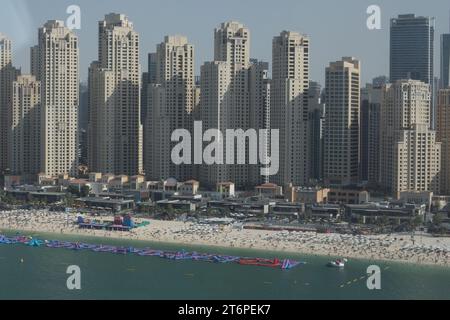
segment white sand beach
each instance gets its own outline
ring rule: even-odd
[[[332,257],[359,258],[374,260],[387,260],[432,265],[450,266],[450,238],[441,238],[423,234],[411,238],[411,234],[368,235],[323,234],[312,232],[298,232],[255,230],[235,228],[231,226],[206,225],[189,222],[152,220],[135,218],[135,222],[150,221],[149,225],[133,229],[129,232],[79,229],[75,223],[77,213],[50,212],[46,210],[16,210],[0,212],[0,229],[17,230],[35,232],[44,232],[139,240],[185,244],[194,244],[225,247],[250,248],[264,250],[323,255]],[[112,220],[112,217],[99,219]]]

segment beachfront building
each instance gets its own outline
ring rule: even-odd
[[[219,182],[216,187],[216,191],[224,198],[234,197],[235,195],[235,184],[232,182]]]
[[[309,139],[310,149],[311,178],[316,182],[323,180],[323,131],[325,116],[326,106],[322,97],[321,86],[318,82],[310,81],[309,83],[308,98],[308,103],[310,127],[310,135]]]
[[[362,181],[366,181],[369,185],[374,186],[378,185],[380,178],[380,123],[381,99],[383,90],[381,86],[371,84],[367,84],[365,88],[361,89],[361,100],[360,123],[360,177]]]
[[[8,132],[8,167],[12,175],[29,175],[38,174],[41,169],[40,149],[41,143],[41,85],[34,76],[28,75],[18,76],[12,85],[12,102],[7,121],[8,127],[7,134]]]
[[[367,223],[375,224],[379,221],[385,221],[388,223],[395,224],[410,223],[419,216],[424,221],[427,206],[424,204],[393,204],[393,203],[384,205],[375,203],[369,203],[367,204],[350,204],[345,206],[345,213],[352,221],[366,224]]]
[[[88,166],[90,171],[108,173],[133,175],[140,174],[143,170],[142,127],[140,119],[140,75],[139,52],[139,34],[134,30],[132,22],[123,14],[110,13],[105,16],[104,20],[99,21],[98,46],[98,60],[93,62],[89,69],[89,112],[88,135]]]
[[[330,188],[327,194],[327,199],[328,203],[341,204],[361,204],[368,203],[370,198],[369,192],[365,190],[352,188]]]
[[[8,141],[8,120],[10,117],[10,112],[12,97],[12,84],[20,73],[20,71],[12,66],[12,41],[4,35],[0,33],[0,174],[9,167],[8,163],[9,161],[8,150],[9,146]]]
[[[438,110],[437,133],[437,139],[441,144],[441,186],[441,193],[445,195],[450,195],[450,88],[439,90],[438,99]]]
[[[326,184],[335,186],[349,185],[357,183],[359,179],[359,127],[360,105],[360,62],[352,57],[344,57],[341,61],[332,62],[326,69],[326,85],[325,89],[326,95],[326,110],[324,130],[324,178]]]
[[[148,85],[147,94],[147,112],[144,130],[145,134],[145,146],[144,153],[146,177],[151,180],[163,180],[172,177],[182,181],[192,178],[192,164],[175,164],[171,158],[172,149],[179,141],[172,142],[171,138],[174,131],[183,129],[191,133],[193,128],[193,121],[192,114],[194,106],[194,48],[185,36],[166,36],[163,42],[157,46],[155,69],[156,73],[155,82]]]
[[[249,91],[250,95],[249,100],[249,127],[255,129],[259,134],[259,130],[266,130],[264,136],[259,135],[260,139],[264,139],[264,142],[259,141],[258,149],[259,148],[264,145],[263,150],[258,150],[258,154],[262,155],[261,162],[259,165],[249,165],[249,185],[256,185],[269,182],[270,178],[268,170],[263,170],[266,166],[262,163],[267,163],[270,156],[270,103],[271,81],[269,78],[269,62],[259,61],[255,59],[251,59],[251,65],[249,69],[249,76],[250,86]]]
[[[211,129],[221,131],[224,135],[217,152],[223,155],[223,159],[227,159],[227,154],[225,148],[227,141],[225,134],[225,129],[241,129],[245,131],[250,127],[249,78],[250,56],[250,30],[240,23],[235,21],[229,21],[221,24],[214,32],[214,61],[204,63],[201,68],[200,91],[200,102],[199,111],[204,131]],[[248,153],[249,147],[245,145],[246,160],[245,164],[237,164],[237,157],[236,146],[234,150],[234,157],[229,155],[233,163],[223,164],[225,160],[211,164],[203,163],[199,169],[199,180],[202,185],[210,189],[214,189],[217,183],[229,181],[233,181],[238,186],[244,188],[248,185],[249,177]]]
[[[381,122],[381,160],[380,164],[381,184],[387,191],[392,193],[397,199],[401,191],[432,191],[439,195],[440,183],[441,151],[441,143],[436,141],[436,132],[430,129],[430,85],[417,80],[400,80],[392,84],[387,85],[383,95],[380,124]]]
[[[328,199],[328,194],[330,189],[326,188],[316,187],[300,187],[291,185],[287,189],[285,194],[285,198],[290,202],[298,202],[308,204],[318,204],[327,203]]]
[[[272,69],[270,115],[271,129],[279,129],[279,170],[277,174],[270,177],[269,181],[285,187],[290,183],[297,185],[305,185],[309,183],[310,175],[310,157],[309,138],[310,134],[308,104],[309,70],[309,38],[296,32],[284,31],[272,40]]]
[[[283,189],[282,186],[279,186],[273,183],[265,183],[255,187],[255,191],[257,195],[262,196],[268,198],[282,197],[283,193]]]
[[[79,97],[79,44],[78,37],[68,28],[64,26],[64,22],[56,20],[50,20],[39,29],[38,40],[38,45],[31,49],[31,68],[32,74],[41,85],[41,127],[41,171],[48,175],[69,174],[76,177],[78,171],[78,119]]]

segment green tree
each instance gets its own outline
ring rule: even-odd
[[[82,190],[78,187],[73,185],[69,185],[71,186],[67,187],[67,192],[78,197],[80,197],[81,191]]]
[[[91,190],[91,188],[87,185],[85,185],[81,187],[80,196],[81,197],[87,197],[89,194]]]
[[[387,226],[389,223],[389,218],[385,215],[383,215],[380,220],[380,224],[383,226]]]
[[[444,217],[442,213],[436,213],[433,217],[433,224],[438,227],[441,225]]]
[[[415,229],[421,225],[422,225],[423,221],[423,218],[421,216],[417,215],[412,219],[410,221],[411,226],[414,230]]]

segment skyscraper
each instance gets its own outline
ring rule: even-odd
[[[439,180],[441,143],[436,142],[436,132],[430,129],[430,110],[431,94],[430,85],[417,80],[400,80],[387,86],[383,93],[380,125],[381,135],[381,176],[381,183],[383,187],[397,197],[401,191],[432,191],[439,194],[440,184]]]
[[[31,175],[38,174],[41,169],[41,160],[40,156],[41,148],[41,83],[36,80],[34,76],[27,75],[17,76],[17,80],[13,82],[11,111],[8,116],[8,161],[11,174],[18,175]]]
[[[185,181],[192,178],[192,166],[188,164],[175,164],[171,158],[172,148],[179,142],[172,142],[171,137],[173,132],[178,129],[184,129],[192,133],[194,98],[195,91],[194,74],[194,48],[184,36],[166,36],[163,42],[157,46],[155,71],[156,71],[155,84],[150,84],[147,91],[148,97],[148,107],[145,126],[145,168],[146,176],[150,179],[157,180],[166,179],[172,177],[181,181]]]
[[[249,70],[250,94],[250,113],[249,126],[254,129],[259,133],[259,130],[267,130],[264,139],[265,145],[265,149],[262,154],[267,159],[270,155],[270,103],[271,81],[268,76],[269,70],[269,63],[261,61],[255,59],[251,59],[251,65]],[[257,165],[249,165],[249,185],[258,185],[262,183],[268,183],[270,179],[267,171],[265,175],[261,175],[261,169],[266,166],[261,164]]]
[[[340,61],[332,62],[326,69],[326,84],[325,88],[326,96],[326,110],[324,134],[324,178],[326,183],[330,185],[349,185],[357,183],[359,179],[359,126],[360,104],[360,62],[352,57],[345,57]]]
[[[361,100],[360,123],[360,155],[361,181],[367,181],[370,185],[375,186],[379,183],[379,177],[380,173],[379,169],[380,153],[380,128],[381,106],[381,101],[383,90],[383,85],[380,85],[380,82],[375,81],[376,84],[368,84],[365,88],[361,89]]]
[[[390,34],[390,80],[392,84],[398,80],[407,79],[419,80],[430,85],[432,93],[430,107],[431,112],[430,117],[430,125],[434,130],[436,121],[434,79],[434,38],[435,18],[418,16],[417,18],[414,14],[405,14],[391,19]]]
[[[442,146],[441,147],[441,186],[441,193],[445,195],[450,195],[450,88],[449,88],[439,90],[438,99],[438,110],[437,133],[437,141],[441,142]]]
[[[441,37],[441,48],[440,59],[441,57],[440,66],[440,72],[441,88],[446,88],[450,86],[450,34],[442,34]]]
[[[243,24],[233,21],[222,23],[214,32],[214,62],[206,62],[201,69],[201,85],[200,112],[204,130],[211,129],[219,129],[224,135],[221,145],[225,146],[227,142],[225,135],[225,129],[241,129],[245,131],[250,127],[249,108],[250,108],[249,93],[250,42],[250,32]],[[205,163],[200,169],[200,183],[210,188],[215,188],[217,183],[231,181],[239,187],[247,188],[249,183],[248,146],[246,144],[246,159],[245,164],[238,164],[237,152],[234,152],[234,156],[230,155],[234,163],[209,165]],[[227,156],[224,148],[223,153],[224,162]]]
[[[413,14],[405,14],[391,19],[390,32],[390,80],[393,84],[396,80],[408,79],[418,80],[431,85],[433,80],[434,42],[434,18],[426,17],[417,17]]]
[[[149,84],[156,83],[156,54],[157,53],[153,52],[148,54],[148,68],[146,72],[143,72],[141,80],[142,83],[141,88],[141,121],[144,127],[145,125],[145,119],[147,114],[147,110],[148,94]],[[145,140],[144,143],[145,145]]]
[[[8,117],[11,106],[12,98],[12,83],[20,73],[20,70],[15,69],[12,65],[12,43],[10,39],[0,33],[0,175],[8,166]]]
[[[310,81],[308,94],[309,98],[309,102],[308,102],[310,121],[311,122],[310,129],[311,169],[311,178],[320,181],[323,177],[323,129],[326,109],[324,101],[322,99],[321,85],[318,82]]]
[[[229,102],[228,89],[231,79],[231,69],[229,63],[222,61],[214,61],[210,62],[205,62],[201,67],[200,88],[201,86],[199,111],[204,131],[211,129],[217,129],[221,132],[228,127],[227,111]],[[228,167],[223,161],[212,164],[203,162],[200,166],[199,171],[199,179],[201,184],[209,188],[215,188],[217,183],[229,181],[230,177]],[[224,156],[223,148],[218,148],[217,157]]]
[[[274,38],[272,44],[272,57],[273,61],[272,68],[271,97],[271,129],[279,129],[279,156],[280,166],[278,174],[270,178],[271,182],[286,186],[291,183],[296,186],[309,184],[310,175],[309,121],[308,98],[309,76],[309,38],[296,32],[284,31]]]
[[[79,48],[78,37],[59,20],[49,20],[39,30],[38,45],[32,48],[31,63],[31,71],[41,85],[41,112],[42,117],[41,122],[42,129],[41,134],[41,171],[46,174],[54,176],[60,174],[68,174],[76,177],[78,170],[78,119],[79,97]]]
[[[139,35],[133,28],[132,22],[123,14],[110,13],[106,15],[103,21],[99,21],[99,44],[98,61],[93,62],[89,70],[89,96],[88,155],[88,164],[90,171],[119,174],[134,175],[142,173],[143,169],[142,127],[140,117],[140,76],[139,53]]]

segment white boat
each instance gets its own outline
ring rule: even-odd
[[[345,267],[345,262],[347,262],[347,259],[343,258],[345,259],[337,259],[333,261],[330,261],[328,264],[329,268],[330,267],[342,268]]]

